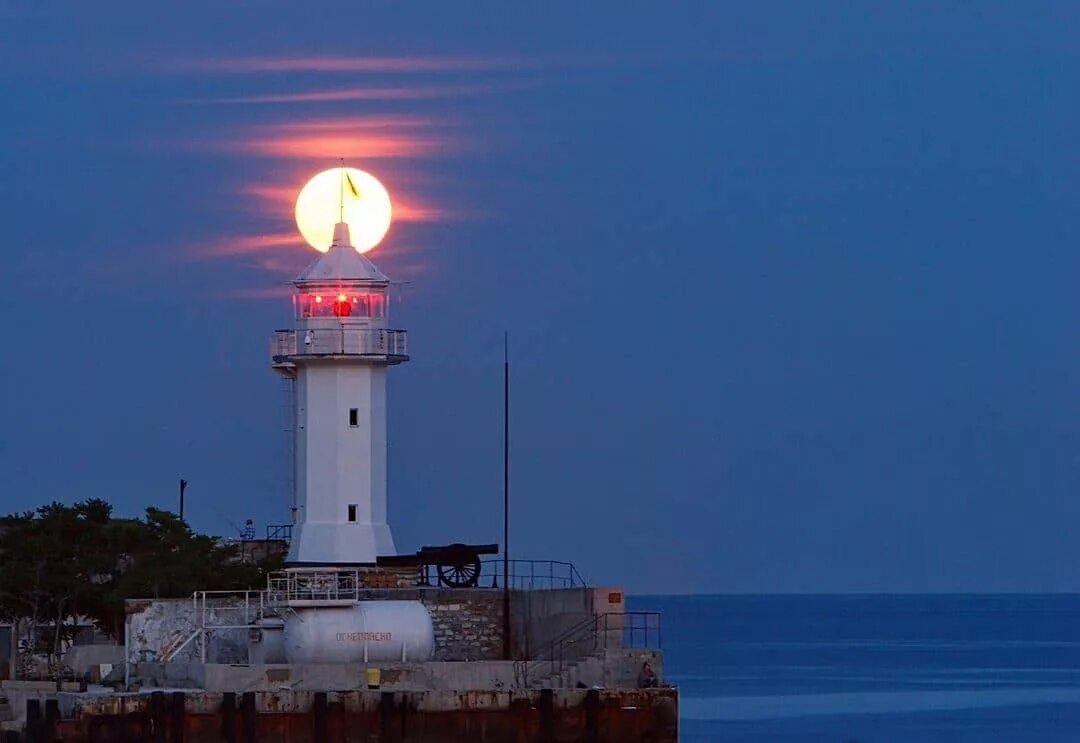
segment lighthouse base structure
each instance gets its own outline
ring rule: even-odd
[[[388,524],[355,524],[309,522],[295,525],[286,563],[288,567],[344,566],[374,565],[378,556],[396,555],[396,550]]]
[[[386,367],[349,358],[331,357],[310,359],[297,364],[295,388],[297,516],[286,564],[295,566],[375,564],[377,557],[397,554],[387,519]]]

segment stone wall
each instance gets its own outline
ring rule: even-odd
[[[501,659],[503,652],[503,607],[501,594],[496,591],[481,589],[431,589],[426,591],[423,600],[432,616],[435,631],[436,651],[434,660],[453,660],[468,661]]]
[[[361,592],[361,598],[376,600],[419,600],[427,607],[433,619],[436,650],[433,660],[458,661],[493,660],[502,658],[503,619],[502,614],[503,596],[501,591],[481,588],[458,588],[415,587],[410,589],[372,589]]]
[[[402,589],[413,588],[417,587],[418,571],[417,567],[368,567],[359,570],[359,578],[363,587],[369,589]]]
[[[434,659],[442,661],[500,660],[503,652],[503,594],[499,589],[402,588],[373,588],[361,591],[360,599],[397,600],[420,600],[428,609],[433,619],[436,649]],[[534,652],[560,633],[610,608],[597,606],[598,596],[608,597],[607,590],[575,588],[544,591],[512,591],[511,598],[514,642],[513,657],[522,657],[528,652]],[[158,600],[132,600],[127,603],[127,657],[129,662],[157,662],[170,649],[183,642],[198,626],[199,618],[190,599],[162,599]],[[251,661],[248,653],[246,629],[212,631],[208,644],[207,661],[213,663],[246,663]],[[253,617],[257,599],[251,599],[247,609],[241,598],[221,599],[207,601],[208,624],[243,624],[245,610]],[[196,660],[196,643],[190,641],[173,657],[179,661]],[[372,581],[393,582],[398,571],[389,570],[378,580],[372,572]]]

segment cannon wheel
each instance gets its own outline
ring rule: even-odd
[[[440,583],[448,587],[455,588],[475,587],[478,583],[481,570],[481,563],[479,557],[475,555],[463,556],[454,562],[447,564],[438,564],[437,569]]]

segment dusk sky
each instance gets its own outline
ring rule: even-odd
[[[763,592],[1080,591],[1080,271],[1077,148],[1080,115],[1080,7],[1073,3],[808,2],[544,3],[198,2],[0,2],[0,209],[5,267],[0,512],[96,496],[135,516],[147,505],[175,508],[178,477],[190,479],[188,517],[195,529],[228,536],[249,516],[259,528],[288,519],[285,393],[268,360],[271,331],[292,323],[287,282],[314,257],[293,224],[292,201],[307,177],[344,159],[386,183],[397,210],[388,237],[368,256],[396,282],[391,325],[408,329],[412,361],[390,371],[390,522],[401,551],[427,544],[501,541],[502,332],[510,331],[513,363],[512,534],[514,556],[572,561],[589,582],[640,592]]]

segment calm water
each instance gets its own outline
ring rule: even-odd
[[[922,741],[957,743],[1080,741],[1080,595],[951,596],[735,596],[635,597],[630,609],[662,611],[666,678],[681,688],[682,741],[772,741],[828,743]]]

